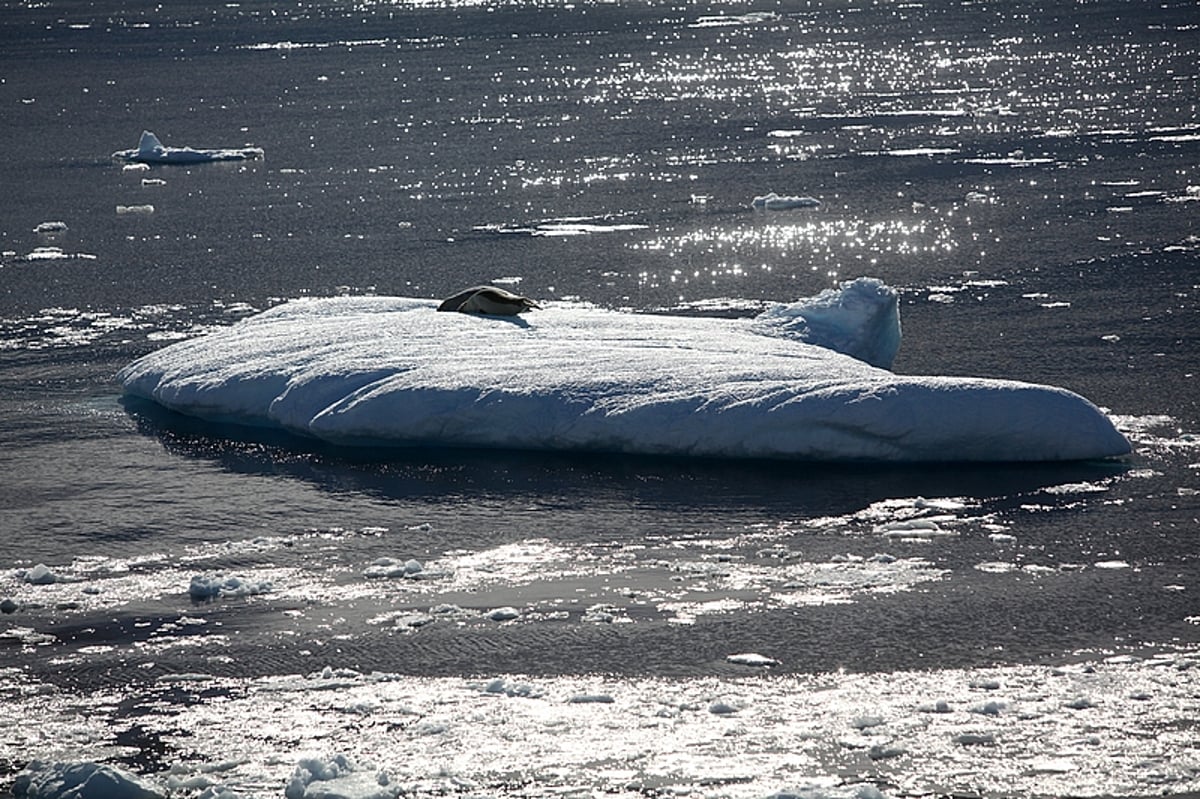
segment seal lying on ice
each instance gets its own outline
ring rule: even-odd
[[[467,313],[477,313],[491,315],[514,316],[530,309],[540,309],[539,305],[531,299],[491,286],[476,286],[458,293],[444,300],[438,307],[437,311],[455,311]]]

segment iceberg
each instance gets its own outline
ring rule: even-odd
[[[437,446],[819,461],[954,462],[1065,461],[1110,458],[1128,454],[1131,446],[1103,412],[1087,400],[1062,388],[996,379],[897,375],[887,369],[901,338],[895,292],[877,280],[860,278],[810,300],[769,309],[753,319],[724,319],[621,312],[556,303],[519,317],[437,313],[437,300],[371,296],[293,300],[200,338],[177,342],[128,364],[116,375],[126,394],[208,422],[264,427],[347,447]]]
[[[155,134],[149,131],[143,131],[136,149],[118,151],[111,154],[113,158],[130,162],[147,163],[188,164],[216,161],[241,160],[263,158],[264,152],[261,148],[251,147],[232,149],[194,149],[190,147],[167,147],[162,144]]]

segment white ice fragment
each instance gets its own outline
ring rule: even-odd
[[[59,581],[60,577],[54,572],[42,563],[38,564],[24,573],[23,578],[25,582],[36,585],[47,585],[55,583]]]
[[[1083,710],[1096,707],[1095,702],[1089,698],[1081,696],[1073,699],[1064,703],[1065,707],[1076,710]]]
[[[149,215],[155,213],[155,207],[151,204],[140,204],[136,205],[116,205],[116,215]]]
[[[270,592],[273,585],[268,581],[253,581],[234,576],[227,577],[223,574],[193,575],[189,584],[188,593],[194,599],[207,599],[232,596],[239,597],[252,596]]]
[[[608,694],[577,694],[572,696],[568,699],[568,703],[575,704],[611,704],[615,701],[612,696]]]
[[[766,667],[778,665],[780,661],[757,653],[743,653],[730,655],[726,657],[727,661],[734,664],[757,667]]]
[[[888,522],[875,528],[875,532],[879,533],[888,538],[915,539],[928,539],[958,535],[955,531],[942,528],[934,519],[926,518],[915,518]]]
[[[1000,544],[1008,544],[1015,543],[1017,539],[1015,536],[1007,533],[1000,533],[998,532],[989,534],[988,538],[995,543]]]
[[[358,765],[343,755],[336,755],[328,759],[308,758],[299,761],[284,791],[286,799],[394,799],[402,792],[403,786],[394,784],[386,772],[375,772],[368,764]]]
[[[538,688],[528,683],[511,682],[502,678],[496,678],[487,683],[474,686],[485,693],[500,694],[511,697],[537,698],[542,696],[543,692]]]
[[[41,799],[165,799],[166,792],[153,782],[118,768],[91,762],[47,762],[35,760],[27,764],[24,770],[17,774],[12,786],[13,796]]]
[[[371,579],[388,578],[416,578],[424,572],[424,565],[413,558],[403,562],[390,558],[377,558],[364,572],[364,577]]]
[[[1117,570],[1130,568],[1130,564],[1123,560],[1110,560],[1097,562],[1093,565],[1098,569],[1113,570]]]
[[[951,713],[952,709],[948,702],[944,700],[937,700],[936,702],[919,705],[917,709],[919,712],[932,713]]]
[[[822,204],[820,200],[810,196],[782,196],[774,192],[754,197],[751,204],[754,209],[773,211],[816,208]]]
[[[990,745],[995,743],[995,735],[991,733],[964,732],[953,736],[953,741],[963,746]]]
[[[488,619],[501,622],[513,620],[519,618],[522,613],[517,609],[510,606],[497,608],[485,614]]]
[[[1000,701],[993,700],[971,708],[970,712],[983,715],[998,716],[1007,708],[1007,703]]]
[[[35,227],[34,232],[38,234],[44,235],[61,233],[67,231],[68,227],[66,223],[62,221],[49,221],[40,223]]]
[[[970,687],[975,689],[990,690],[997,690],[1001,688],[1001,683],[997,680],[989,678],[983,678],[974,680],[969,683]]]
[[[868,757],[874,761],[894,758],[907,754],[907,750],[902,747],[894,746],[886,744],[878,744],[871,747],[868,751]]]
[[[712,702],[708,709],[711,714],[718,715],[732,715],[737,713],[741,709],[736,705],[720,700]]]

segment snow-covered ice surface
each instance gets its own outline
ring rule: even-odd
[[[858,279],[806,302],[771,310],[751,321],[625,314],[588,308],[556,307],[514,318],[436,312],[434,302],[400,298],[339,298],[289,303],[198,340],[180,342],[131,364],[118,375],[127,393],[202,419],[276,428],[340,445],[420,445],[609,452],[657,455],[860,461],[1053,461],[1103,458],[1128,454],[1129,444],[1096,407],[1071,392],[1050,387],[985,379],[898,376],[832,350],[839,349],[885,367],[891,364],[901,340],[895,293],[875,280]]]

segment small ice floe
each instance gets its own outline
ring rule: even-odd
[[[37,565],[29,569],[19,573],[24,582],[35,585],[49,585],[59,582],[62,578],[56,573],[42,563],[38,563]]]
[[[1001,688],[1001,684],[998,680],[987,678],[980,678],[982,679],[972,680],[969,684],[970,688],[982,690],[998,690]]]
[[[36,797],[40,799],[107,799],[114,796],[123,799],[165,799],[167,791],[152,781],[115,767],[89,762],[47,762],[35,760],[28,763],[23,771],[18,773],[12,785],[12,794],[18,797]]]
[[[571,704],[611,704],[615,701],[612,696],[608,694],[577,694],[570,697],[567,701]]]
[[[1129,563],[1123,560],[1107,560],[1094,563],[1095,568],[1107,570],[1119,570],[1131,568]]]
[[[509,606],[497,608],[485,614],[486,618],[495,621],[501,622],[514,620],[521,617],[521,612],[516,608]]]
[[[779,661],[775,659],[756,653],[744,653],[730,655],[726,657],[727,661],[734,664],[757,667],[767,667],[779,665]]]
[[[616,622],[618,607],[608,604],[597,604],[587,608],[583,615],[581,620],[586,623],[593,623],[610,624]]]
[[[739,712],[741,708],[738,704],[727,702],[722,700],[718,700],[711,703],[708,708],[709,713],[722,716],[733,715]]]
[[[139,216],[150,215],[155,212],[155,207],[151,204],[140,204],[136,205],[116,205],[116,214],[120,216],[132,215]]]
[[[888,744],[877,744],[870,747],[868,751],[868,757],[874,761],[896,758],[907,754],[908,750],[902,747]]]
[[[400,561],[392,558],[384,557],[376,560],[363,572],[363,576],[369,579],[394,578],[407,578],[414,579],[420,577],[425,571],[422,563],[414,559]]]
[[[922,704],[917,707],[917,712],[930,713],[937,713],[942,714],[951,713],[952,709],[949,703],[945,700],[938,700],[934,702]]]
[[[471,686],[484,693],[502,695],[510,697],[538,698],[544,695],[542,690],[528,683],[508,681],[502,678],[496,678],[488,682]]]
[[[963,746],[972,746],[991,745],[995,744],[995,736],[993,733],[965,732],[952,736],[954,742]]]
[[[67,224],[62,221],[48,221],[40,223],[34,228],[34,232],[40,235],[53,235],[62,233],[68,230]]]
[[[981,715],[994,716],[1000,716],[1007,708],[1007,702],[993,700],[973,707],[969,711]]]
[[[956,531],[944,529],[933,518],[919,518],[903,520],[891,521],[876,527],[875,532],[889,538],[893,538],[917,540],[928,540],[941,537],[951,537],[957,535]]]
[[[860,716],[851,720],[850,725],[854,728],[860,730],[869,729],[884,725],[885,721],[881,718],[876,716]]]
[[[143,131],[136,149],[113,152],[113,158],[126,161],[142,163],[191,164],[215,161],[242,160],[262,158],[265,152],[260,148],[250,147],[227,149],[194,149],[190,147],[168,147],[163,145],[153,132]]]
[[[143,178],[141,181],[141,186],[148,187],[165,186],[167,181],[157,178]]]
[[[29,627],[13,627],[0,633],[0,642],[15,642],[27,647],[34,646],[40,646],[54,643],[57,639],[54,635],[47,633],[41,633]]]
[[[1082,696],[1070,700],[1064,703],[1064,707],[1075,710],[1084,710],[1096,707],[1096,703],[1088,697]]]
[[[91,254],[79,253],[74,254],[65,252],[61,247],[47,246],[42,247],[37,247],[21,259],[25,261],[44,261],[71,260],[75,259],[86,260],[96,260],[98,256]]]
[[[234,576],[227,577],[223,574],[192,575],[188,590],[189,595],[196,600],[212,599],[220,597],[241,597],[258,595],[272,591],[272,584],[268,581],[254,581]]]
[[[801,209],[809,209],[818,207],[822,204],[819,199],[809,196],[782,196],[774,192],[763,195],[757,196],[752,199],[751,207],[760,210],[775,211]]]
[[[349,799],[392,799],[403,791],[404,785],[393,782],[386,771],[378,771],[368,764],[359,764],[340,754],[327,759],[306,758],[299,761],[284,791],[285,799],[332,799],[337,796]]]

